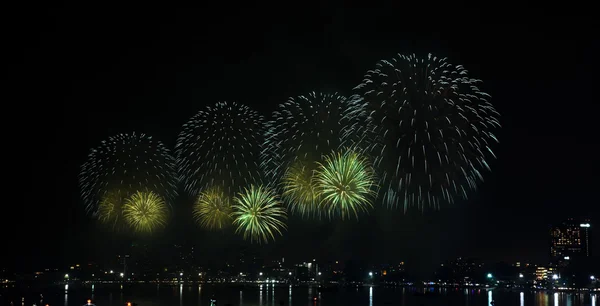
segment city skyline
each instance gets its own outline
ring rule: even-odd
[[[197,271],[217,271],[225,267],[242,267],[245,272],[251,265],[255,269],[269,267],[274,263],[283,264],[288,257],[286,266],[290,267],[313,262],[320,264],[355,264],[367,269],[371,267],[402,265],[402,271],[410,274],[413,280],[427,277],[412,263],[402,258],[386,261],[371,261],[358,258],[347,258],[325,257],[314,258],[296,254],[268,254],[247,245],[231,246],[225,256],[219,254],[218,258],[203,256],[202,246],[193,244],[166,244],[157,246],[154,242],[138,240],[134,242],[127,241],[118,252],[79,260],[62,268],[56,268],[57,264],[35,265],[22,270],[9,266],[1,267],[3,272],[15,273],[19,275],[26,275],[36,271],[41,271],[61,273],[67,270],[79,270],[86,266],[90,267],[103,268],[111,274],[119,275],[120,271],[134,271],[138,276],[140,272],[162,271],[177,274],[182,271]],[[588,269],[591,274],[600,274],[599,266],[590,252],[590,231],[593,227],[589,219],[580,219],[568,218],[561,222],[550,226],[548,248],[550,256],[546,260],[538,261],[521,256],[522,260],[514,262],[484,258],[465,256],[445,260],[440,263],[443,270],[448,264],[460,266],[478,264],[480,269],[482,264],[492,267],[500,265],[518,268],[529,268],[531,274],[539,274],[535,277],[545,279],[561,270],[571,267]],[[473,274],[473,269],[463,272],[469,275]]]
[[[172,245],[172,262],[158,262],[159,258],[149,258],[148,245],[133,245],[124,253],[132,255],[115,255],[112,259],[99,262],[73,263],[65,267],[36,269],[28,271],[16,271],[9,269],[0,269],[0,276],[6,282],[25,281],[41,283],[84,282],[110,283],[115,282],[146,283],[150,282],[179,283],[218,282],[261,282],[272,280],[277,282],[298,284],[310,282],[329,284],[346,285],[354,281],[385,283],[396,286],[412,286],[417,283],[438,286],[472,286],[479,287],[491,285],[496,286],[498,281],[517,287],[530,286],[540,289],[552,286],[568,288],[576,283],[581,287],[597,286],[596,277],[600,272],[598,263],[589,259],[575,258],[567,265],[562,263],[502,262],[487,261],[481,259],[460,257],[442,262],[431,275],[419,276],[418,268],[404,261],[387,262],[343,261],[305,258],[299,261],[291,261],[284,258],[263,258],[251,253],[241,252],[234,259],[215,263],[198,262],[194,256],[194,247]]]
[[[319,222],[306,226],[291,220],[287,235],[279,241],[262,248],[263,252],[296,253],[300,256],[356,257],[382,261],[402,257],[428,269],[440,262],[459,255],[515,261],[524,256],[540,261],[548,256],[547,239],[549,226],[562,221],[563,216],[590,218],[592,225],[600,218],[593,189],[597,180],[591,169],[597,168],[597,139],[594,132],[593,86],[594,42],[581,40],[568,28],[540,28],[522,21],[516,24],[480,23],[489,32],[475,41],[466,33],[401,30],[385,22],[358,23],[358,11],[322,8],[334,18],[320,20],[321,26],[308,26],[298,21],[262,21],[262,26],[284,25],[263,36],[258,25],[237,32],[224,29],[222,33],[195,33],[204,25],[182,11],[182,17],[155,23],[138,16],[137,23],[154,25],[141,31],[135,22],[121,15],[113,26],[96,28],[93,18],[88,21],[61,12],[41,16],[50,26],[40,33],[24,39],[25,55],[18,63],[22,71],[37,71],[34,75],[17,74],[39,89],[34,92],[21,89],[33,101],[43,100],[48,95],[57,101],[52,105],[43,105],[31,115],[33,128],[44,130],[37,143],[24,142],[27,172],[19,177],[35,196],[33,200],[25,198],[15,214],[2,214],[2,232],[13,232],[16,240],[2,256],[9,262],[22,262],[24,266],[47,262],[72,262],[114,251],[115,245],[126,244],[129,239],[99,229],[98,223],[86,215],[77,184],[77,174],[89,151],[103,140],[118,133],[143,132],[153,135],[172,149],[181,125],[201,108],[224,100],[244,103],[267,115],[288,98],[316,90],[348,92],[377,61],[399,53],[423,55],[432,52],[464,65],[471,74],[484,81],[483,86],[500,112],[502,125],[496,150],[498,156],[480,189],[467,201],[461,201],[435,212],[380,210],[357,222],[334,224]],[[165,232],[152,239],[156,245],[189,242],[202,246],[206,258],[218,257],[243,241],[229,233],[210,234],[195,227],[182,210],[175,210],[176,222],[172,222]],[[373,12],[370,20],[386,20],[384,10]],[[189,205],[190,199],[183,195],[176,200],[179,206]],[[592,246],[597,251],[599,235],[592,235]],[[214,49],[206,50],[205,41],[210,41]],[[71,22],[81,23],[82,27],[72,28]],[[96,49],[97,44],[113,46]],[[15,231],[15,222],[24,229]],[[27,227],[40,229],[35,233]]]

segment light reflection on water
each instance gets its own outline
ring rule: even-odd
[[[433,306],[469,306],[490,305],[494,301],[496,306],[515,305],[518,298],[520,306],[600,306],[598,302],[598,294],[583,293],[518,291],[514,292],[504,291],[498,289],[488,290],[450,288],[446,289],[400,288],[372,287],[344,288],[337,290],[322,290],[318,288],[269,285],[228,286],[203,285],[194,290],[193,286],[177,285],[126,286],[122,290],[120,285],[111,286],[98,284],[81,287],[72,284],[68,286],[54,287],[53,291],[35,291],[25,298],[25,305],[29,306],[38,301],[42,293],[45,302],[51,305],[80,306],[90,297],[97,306],[120,306],[129,301],[145,306],[177,305],[184,306],[208,306],[211,298],[216,298],[220,305],[261,306],[307,306],[306,298],[309,306],[340,306],[344,305],[369,306],[397,305],[402,306],[424,305]],[[0,290],[0,297],[11,297],[10,292]],[[21,295],[12,295],[12,301],[21,301]],[[373,298],[376,289],[378,294],[377,299]],[[298,298],[292,300],[292,292]],[[183,294],[183,286],[188,290]],[[5,302],[0,300],[0,305]]]
[[[179,305],[182,306],[183,304],[183,284],[180,284],[179,287]]]
[[[520,306],[525,306],[524,297],[524,292],[520,292]]]
[[[548,306],[549,304],[549,302],[548,295],[543,293],[544,292],[540,292],[536,295],[537,305],[540,306]]]
[[[271,288],[271,299],[272,305],[275,305],[275,287],[272,283]]]

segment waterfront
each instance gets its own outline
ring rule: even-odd
[[[306,305],[331,305],[335,306],[358,305],[370,306],[391,305],[412,306],[473,305],[489,305],[493,299],[497,306],[511,305],[530,306],[597,306],[598,293],[561,293],[525,291],[526,292],[477,289],[440,289],[368,287],[347,288],[321,291],[312,287],[300,287],[261,285],[240,287],[223,285],[204,285],[200,286],[168,285],[126,285],[123,289],[118,285],[90,285],[70,288],[65,290],[64,286],[54,286],[42,288],[29,288],[5,287],[1,289],[0,305],[10,305],[10,300],[16,305],[21,305],[21,298],[25,297],[25,306],[40,305],[82,306],[88,299],[92,299],[97,306],[113,306],[124,305],[128,302],[136,303],[140,306],[209,306],[211,297],[217,298],[218,305],[253,306]],[[44,299],[40,304],[40,293]]]

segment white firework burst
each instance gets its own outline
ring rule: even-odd
[[[392,206],[403,205],[405,210],[414,205],[421,207],[431,206],[439,209],[441,202],[452,203],[456,197],[467,198],[470,190],[476,190],[478,181],[483,181],[482,170],[490,170],[488,159],[495,156],[492,150],[492,144],[498,142],[494,130],[500,127],[499,114],[490,102],[490,96],[478,87],[481,81],[469,77],[466,69],[462,66],[451,65],[445,58],[438,58],[430,54],[427,58],[399,55],[390,60],[379,61],[374,70],[368,71],[361,84],[354,89],[356,94],[362,98],[369,110],[369,132],[376,136],[376,140],[368,151],[375,159],[374,163],[381,176],[380,194],[384,202]]]
[[[233,102],[220,102],[199,112],[184,124],[177,141],[176,148],[178,167],[187,192],[195,196],[202,190],[212,187],[218,187],[231,197],[242,188],[253,183],[261,183],[260,160],[260,154],[263,143],[263,117],[249,107]]]

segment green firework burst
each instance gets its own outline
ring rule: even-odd
[[[259,243],[268,243],[270,239],[275,241],[275,232],[282,236],[282,230],[286,228],[285,221],[287,217],[286,211],[278,197],[272,189],[261,186],[250,185],[250,188],[244,188],[244,191],[239,193],[234,199],[233,211],[231,215],[234,218],[233,223],[236,227],[236,233],[242,232],[244,239],[250,239],[251,242],[257,241]]]
[[[373,201],[376,195],[375,188],[376,190],[375,176],[371,165],[366,158],[353,151],[349,151],[342,154],[336,153],[326,156],[323,164],[319,163],[319,166],[315,173],[315,178],[318,188],[318,193],[321,198],[321,204],[327,212],[330,217],[339,216],[343,219],[350,218],[351,214],[358,219],[359,212],[367,212],[369,208],[373,208]]]

